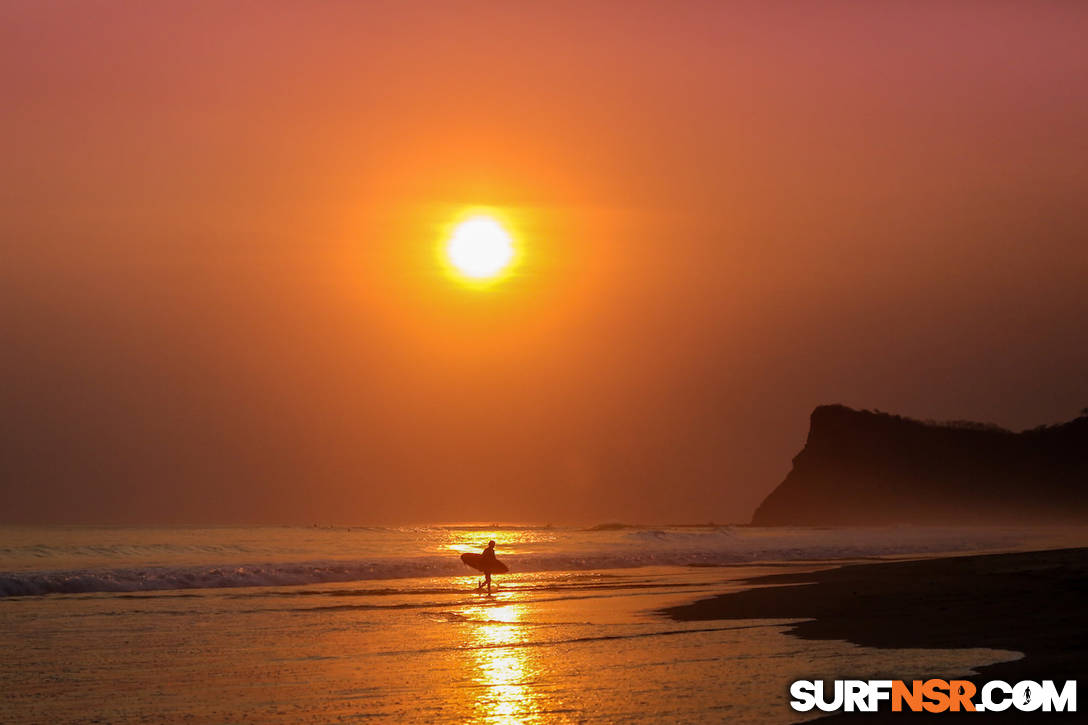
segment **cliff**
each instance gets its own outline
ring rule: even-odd
[[[902,523],[1039,523],[1088,521],[1088,415],[1066,423],[1014,433],[994,426],[963,422],[944,424],[928,423],[879,412],[857,411],[840,405],[818,406],[813,412],[805,448],[794,458],[792,471],[755,511],[753,525],[860,525]]]

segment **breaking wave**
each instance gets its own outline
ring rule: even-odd
[[[719,566],[768,562],[852,559],[974,550],[1014,545],[1019,537],[1010,532],[968,535],[948,530],[943,537],[930,530],[925,537],[902,531],[895,535],[846,530],[744,531],[724,527],[708,531],[693,531],[653,529],[618,530],[621,539],[602,549],[588,550],[585,540],[558,550],[500,556],[513,573],[580,571],[655,566]],[[130,592],[303,585],[372,580],[476,575],[453,555],[441,555],[256,563],[225,565],[220,563],[154,566],[90,567],[64,570],[0,572],[0,597],[107,592]]]
[[[464,567],[458,562],[449,562],[436,557],[427,561],[416,560],[309,562],[274,563],[231,566],[148,567],[57,571],[0,573],[0,596],[16,596],[102,592],[124,592],[298,585],[380,579],[452,575],[464,572]]]

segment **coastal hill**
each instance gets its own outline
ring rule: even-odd
[[[1088,518],[1088,415],[1060,424],[1015,433],[993,425],[959,421],[946,423],[924,422],[877,411],[859,411],[840,405],[827,405],[813,410],[807,441],[786,478],[758,507],[751,522],[756,525],[865,525],[899,523],[1024,523],[1085,522]]]

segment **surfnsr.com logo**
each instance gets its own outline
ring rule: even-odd
[[[881,710],[939,713],[946,712],[1001,712],[1011,708],[1023,712],[1076,712],[1076,680],[1070,680],[1059,686],[1049,679],[1039,682],[1025,680],[1012,684],[999,680],[988,681],[979,689],[970,681],[930,679],[907,682],[902,680],[834,680],[832,687],[825,687],[825,681],[797,680],[790,685],[791,707],[794,711],[807,712],[815,708],[825,712],[842,711],[874,712]]]

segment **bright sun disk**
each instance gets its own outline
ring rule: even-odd
[[[446,248],[447,256],[450,262],[460,273],[472,279],[482,280],[496,277],[512,260],[514,256],[513,242],[508,232],[494,219],[484,216],[476,216],[462,222],[455,228]]]

